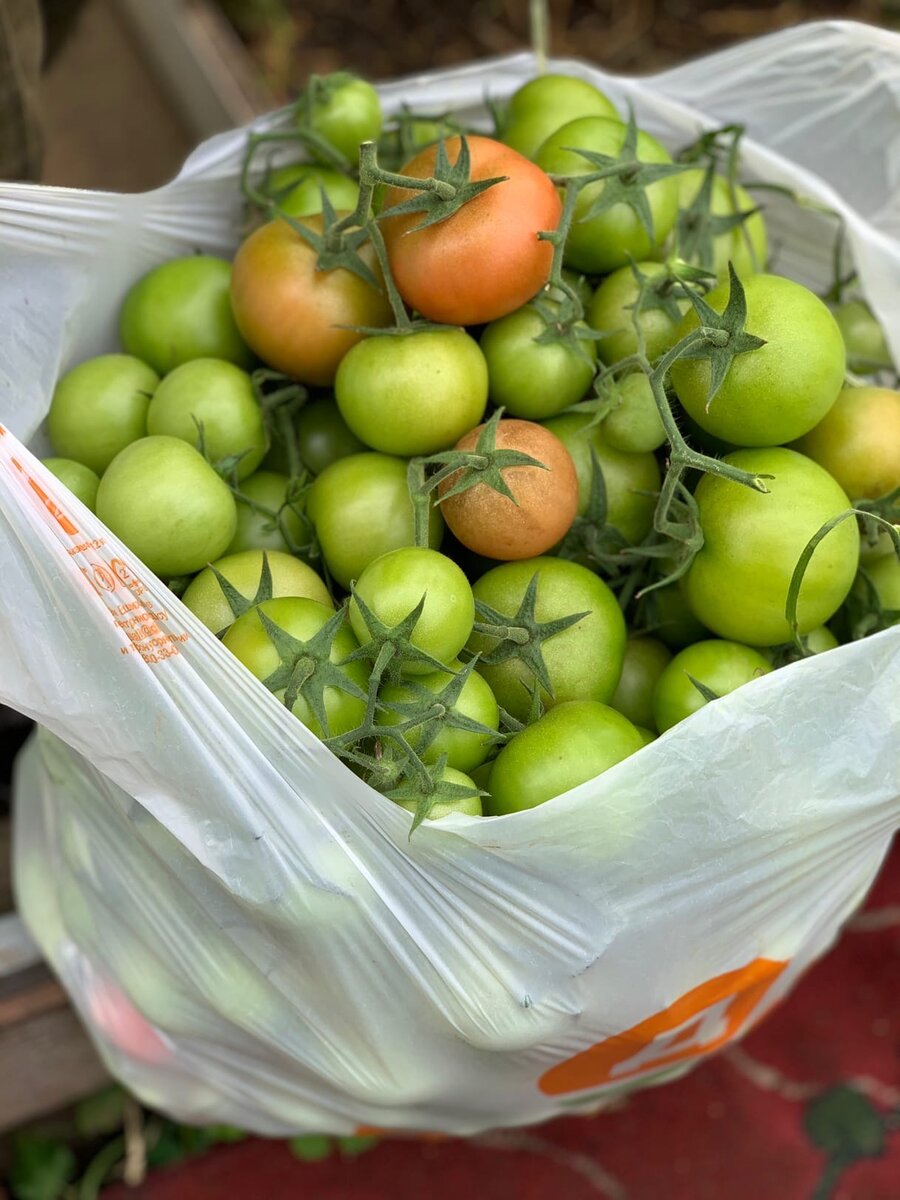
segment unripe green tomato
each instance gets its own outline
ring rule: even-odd
[[[327,196],[333,208],[337,211],[354,212],[358,201],[359,191],[358,184],[348,176],[337,170],[313,164],[300,164],[273,172],[268,181],[267,191],[275,200],[281,213],[296,217],[302,217],[323,211],[322,192]]]
[[[441,799],[435,802],[426,820],[437,821],[455,813],[476,817],[482,816],[482,798],[477,794],[478,788],[470,776],[451,767],[445,767],[440,776],[441,781],[472,789],[472,795]],[[412,813],[416,812],[418,800],[413,798],[394,800],[394,803]]]
[[[479,766],[493,749],[494,742],[486,735],[453,726],[448,721],[419,756],[425,763],[432,764],[445,754],[447,766],[466,773]],[[476,672],[471,672],[449,711],[478,722],[495,731],[499,728],[499,710],[497,702],[487,682]],[[409,682],[387,682],[379,690],[379,702],[385,705],[424,703]],[[414,683],[435,696],[444,690],[453,678],[446,672],[433,672],[416,677]],[[406,714],[386,707],[378,711],[377,722],[382,725],[394,726],[408,719]],[[421,742],[421,729],[413,726],[405,734],[408,743],[418,752]],[[462,664],[456,661],[448,665],[458,672]]]
[[[768,254],[768,237],[764,218],[761,211],[756,211],[738,226],[713,238],[710,256],[699,262],[695,255],[691,260],[725,280],[728,276],[728,264],[730,260],[740,278],[765,270]],[[713,216],[727,216],[750,211],[757,207],[756,200],[738,183],[730,184],[726,177],[716,174],[713,178],[710,200],[710,211]],[[676,175],[681,209],[687,208],[697,196],[703,184],[705,172],[701,167]]]
[[[658,734],[651,730],[641,726],[635,726],[636,729],[642,740],[642,745],[647,745],[656,740],[657,740]]]
[[[192,446],[177,438],[165,436],[148,436],[130,444],[116,456],[101,479],[95,505],[98,517],[162,580],[193,573],[222,554],[234,535],[237,520],[235,502],[227,485]]]
[[[342,587],[348,588],[352,580],[358,579],[368,564],[392,550],[415,543],[414,514],[407,483],[407,462],[402,459],[371,452],[345,457],[325,468],[315,481],[307,496],[307,513],[314,524],[321,552],[331,575]],[[444,525],[439,510],[433,505],[429,511],[429,544],[434,548],[440,545]]]
[[[696,680],[721,697],[753,679],[770,672],[772,666],[761,653],[745,645],[716,639],[693,643],[676,655],[665,668],[658,679],[653,700],[654,724],[661,733],[706,705],[707,701],[691,679]]]
[[[639,544],[651,530],[656,503],[655,494],[661,485],[659,467],[653,454],[626,454],[610,445],[605,433],[605,423],[593,425],[591,414],[571,413],[552,418],[542,424],[562,440],[575,465],[579,489],[579,514],[583,515],[589,503],[592,475],[591,449],[596,454],[605,484],[607,504],[607,523],[619,530],[630,544]]]
[[[640,605],[642,627],[672,650],[678,650],[710,636],[710,631],[697,618],[691,610],[678,582],[650,591]]]
[[[694,615],[719,636],[753,646],[777,645],[790,641],[793,634],[785,613],[792,572],[808,543],[824,524],[851,507],[845,493],[829,474],[809,458],[786,448],[739,450],[722,461],[754,474],[773,476],[766,480],[767,494],[716,475],[705,474],[694,492],[705,542],[680,583]],[[844,601],[853,583],[859,558],[859,536],[853,521],[843,520],[819,543],[804,575],[797,607],[798,628],[801,635],[828,621]]]
[[[286,530],[294,546],[302,546],[309,540],[307,526],[302,515],[304,500],[295,501],[291,506],[285,507],[290,481],[287,476],[260,469],[242,482],[240,489],[242,498],[236,498],[237,512],[237,528],[233,539],[225,553],[230,555],[247,550],[273,550],[291,552],[282,530]],[[275,517],[255,508],[248,501],[253,501]]]
[[[488,368],[477,342],[461,328],[365,338],[354,346],[340,362],[335,382],[335,396],[338,408],[351,431],[367,445],[381,452],[407,457],[431,454],[451,447],[482,420],[488,397]]]
[[[860,559],[862,565],[866,565],[871,562],[894,552],[894,544],[891,536],[887,529],[880,527],[874,540],[870,541],[865,532],[861,532]],[[895,524],[894,528],[900,534],[900,524]]]
[[[603,394],[616,401],[616,407],[603,419],[602,426],[605,441],[613,448],[626,453],[637,454],[649,453],[659,448],[666,440],[666,434],[649,379],[643,372],[635,371],[607,384]]]
[[[563,125],[579,117],[596,116],[618,119],[619,114],[611,101],[593,85],[579,78],[559,74],[547,73],[525,82],[511,97],[508,106],[502,140],[527,158],[534,158],[544,141]]]
[[[251,475],[259,465],[267,449],[267,438],[261,409],[248,374],[230,362],[208,358],[198,358],[177,367],[161,381],[150,403],[147,415],[147,433],[178,437],[198,449],[202,446],[210,461],[215,464],[230,456],[240,455],[235,474],[239,481]]]
[[[895,625],[900,621],[900,561],[895,554],[890,554],[866,565],[865,572],[874,588],[880,605],[883,609],[897,614],[890,623]]]
[[[325,606],[332,606],[331,598],[323,581],[311,567],[291,555],[277,551],[247,550],[220,558],[212,564],[246,601],[253,601],[259,593],[265,556],[271,577],[271,598],[295,597],[312,599]],[[196,576],[185,590],[182,601],[209,629],[218,634],[230,627],[236,618],[216,575],[208,566]]]
[[[424,598],[424,605],[410,636],[410,646],[446,665],[455,660],[472,633],[475,611],[472,590],[462,570],[448,557],[434,550],[416,547],[403,547],[383,555],[368,565],[358,579],[349,607],[350,622],[361,646],[369,644],[373,639],[359,604],[361,600],[378,620],[391,628],[403,621]],[[413,657],[400,659],[402,674],[418,676],[432,674],[434,667]]]
[[[491,796],[486,811],[488,815],[497,816],[532,808],[598,776],[642,747],[643,739],[630,721],[612,708],[594,701],[572,701],[557,705],[534,723],[515,735],[500,752],[491,771]]]
[[[605,335],[597,343],[598,356],[606,365],[612,365],[638,352],[639,347],[635,327],[636,320],[643,334],[645,355],[653,363],[674,346],[678,338],[679,321],[654,304],[645,304],[639,311],[636,307],[640,294],[641,285],[630,264],[613,272],[600,282],[587,309],[586,320],[591,328]],[[663,264],[645,261],[636,264],[636,269],[650,281],[661,276],[667,271]],[[676,304],[682,314],[690,308],[688,299],[677,299]]]
[[[310,642],[334,615],[333,607],[308,598],[286,597],[268,600],[245,613],[234,622],[223,637],[223,644],[263,683],[281,667],[283,661],[260,617],[260,613],[299,642]],[[318,738],[337,736],[357,727],[365,719],[366,700],[337,687],[326,687],[322,696],[328,728],[324,730],[309,702],[299,694],[290,711]],[[335,636],[329,656],[331,664],[343,664],[340,670],[349,682],[365,693],[368,685],[369,666],[361,660],[345,661],[360,645],[346,623]],[[282,702],[285,692],[284,687],[273,693]]]
[[[648,637],[632,637],[626,642],[622,673],[617,688],[609,703],[637,726],[655,728],[653,699],[657,681],[672,658],[672,654],[663,643]]]
[[[365,451],[367,446],[348,428],[333,398],[319,398],[304,405],[296,419],[297,443],[303,465],[314,475],[320,474],[328,466],[342,458]]]
[[[157,373],[143,361],[127,355],[111,354],[89,359],[67,372],[57,383],[47,418],[48,435],[55,451],[61,457],[76,460],[100,475],[119,452],[132,442],[146,435],[147,411],[151,397],[159,382]]]
[[[256,360],[239,333],[232,311],[230,298],[231,264],[225,260],[205,255],[193,255],[168,261],[153,269],[134,284],[127,294],[120,315],[120,337],[126,352],[142,360],[161,376],[190,360],[204,357],[224,359],[241,367],[250,368]]]
[[[665,241],[675,222],[678,211],[678,178],[673,175],[649,184],[644,190],[652,218],[653,237],[648,235],[634,210],[621,201],[596,216],[588,217],[589,211],[608,183],[603,179],[582,188],[575,203],[572,226],[566,243],[565,264],[588,274],[606,273],[625,265],[631,259],[638,261],[646,260],[650,252]],[[625,141],[626,127],[622,122],[604,117],[583,117],[563,125],[542,144],[535,158],[536,164],[551,175],[576,176],[592,173],[597,169],[577,151],[581,149],[618,157]],[[672,158],[657,140],[644,131],[637,131],[637,158],[644,164],[670,164]]]
[[[890,370],[893,366],[892,356],[888,347],[883,329],[865,302],[860,299],[852,299],[836,307],[833,312],[845,344],[850,370],[865,374],[880,370]]]
[[[346,72],[336,72],[317,81],[312,110],[309,114],[309,126],[338,150],[351,165],[357,164],[360,144],[365,141],[377,141],[382,129],[383,119],[378,93],[369,83]],[[302,100],[297,110],[298,123],[302,126],[307,116]],[[312,147],[312,154],[316,157],[316,150]]]
[[[804,638],[808,651],[813,654],[818,654],[837,647],[840,643],[838,639],[827,626],[822,625],[807,633]],[[773,647],[763,647],[760,651],[767,660],[774,663],[777,659],[780,665],[784,665],[784,659],[780,650]],[[786,656],[789,662],[804,657],[796,646],[792,646]]]
[[[812,291],[793,281],[776,275],[757,274],[743,280],[747,311],[744,331],[763,339],[766,344],[736,355],[721,386],[709,405],[710,363],[704,359],[679,358],[672,366],[671,379],[679,400],[696,423],[716,437],[740,446],[768,447],[794,441],[816,426],[836,400],[844,382],[845,350],[837,324],[826,306]],[[720,284],[706,296],[706,301],[718,314],[724,311],[730,292],[730,284]],[[677,331],[679,339],[700,327],[696,312],[687,313]]]
[[[552,416],[582,400],[595,374],[597,351],[592,339],[578,339],[577,349],[568,342],[540,342],[535,339],[547,332],[547,325],[538,311],[529,304],[489,324],[482,334],[480,345],[487,364],[490,398],[495,405],[506,409],[507,415],[530,420],[541,420]],[[575,328],[588,329],[583,321]]]
[[[542,641],[541,653],[553,691],[552,697],[542,689],[541,698],[546,706],[572,700],[610,701],[621,674],[626,632],[624,619],[613,593],[597,575],[578,563],[547,556],[501,564],[480,577],[473,586],[475,599],[509,618],[512,624],[535,574],[538,578],[534,612],[537,622],[546,623],[584,612],[584,617]],[[497,639],[478,631],[469,639],[468,650],[483,655],[475,669],[486,679],[501,707],[521,721],[528,718],[532,692],[538,684],[529,666],[516,655],[495,664],[483,661],[498,644]]]
[[[93,470],[79,462],[70,459],[57,457],[49,457],[42,460],[44,466],[72,492],[91,512],[95,512],[96,499],[100,478]]]

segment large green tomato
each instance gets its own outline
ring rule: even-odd
[[[127,355],[111,354],[86,360],[62,376],[56,386],[47,419],[48,436],[58,456],[76,460],[100,475],[119,452],[132,442],[146,435],[147,408],[159,381],[157,373],[143,361]]]
[[[479,766],[493,749],[494,741],[486,735],[446,723],[420,754],[424,762],[432,764],[445,754],[448,767],[467,772]],[[384,683],[379,692],[379,703],[386,706],[380,709],[377,719],[379,724],[394,726],[408,719],[407,712],[389,706],[428,702],[428,694],[435,697],[451,684],[453,676],[445,672],[433,672],[410,681]],[[448,712],[473,720],[495,731],[499,728],[499,710],[497,702],[487,682],[476,672],[471,672]],[[413,726],[404,734],[411,747],[418,751],[422,740],[421,728]],[[463,664],[456,661],[448,665],[457,673]],[[424,688],[426,696],[419,691]]]
[[[359,145],[365,141],[377,141],[383,125],[383,117],[378,93],[371,84],[346,72],[336,72],[318,80],[311,111],[307,113],[302,99],[296,110],[298,122],[302,126],[308,116],[310,128],[333,145],[351,165],[357,165]],[[313,156],[319,157],[312,147]]]
[[[540,342],[535,339],[547,332],[547,324],[534,306],[529,304],[489,324],[483,332],[480,343],[488,368],[490,397],[493,403],[506,409],[507,415],[530,420],[539,420],[553,416],[581,400],[589,388],[595,372],[597,350],[594,340],[579,339],[577,349],[568,342]],[[577,326],[587,330],[582,321]]]
[[[674,317],[658,306],[657,297],[648,290],[641,308],[637,307],[642,287],[630,264],[613,272],[600,282],[587,309],[586,318],[591,328],[605,335],[597,344],[598,354],[603,363],[612,365],[637,352],[639,347],[635,327],[635,321],[643,334],[645,354],[654,363],[678,341],[679,317]],[[662,263],[641,262],[636,265],[638,271],[650,281],[665,274],[666,269]],[[690,306],[689,300],[682,298],[674,301],[682,315]]]
[[[711,368],[708,360],[679,358],[672,366],[671,378],[681,404],[698,425],[714,436],[739,446],[774,446],[797,439],[817,425],[836,400],[844,381],[845,353],[840,331],[830,311],[812,291],[791,280],[770,274],[757,274],[743,280],[747,309],[745,332],[763,338],[766,344],[735,356],[723,383],[707,408]],[[718,313],[723,312],[729,298],[730,284],[720,285],[707,295],[706,302]],[[687,313],[678,329],[678,339],[698,328],[699,320],[694,311]]]
[[[178,437],[199,449],[202,441],[208,459],[216,464],[231,456],[240,456],[236,466],[237,480],[243,480],[255,471],[265,454],[268,442],[261,409],[255,396],[249,375],[231,362],[209,358],[197,358],[174,369],[161,381],[150,403],[147,415],[148,433]]]
[[[584,612],[584,618],[541,641],[539,647],[553,691],[552,697],[542,690],[542,700],[547,705],[574,700],[609,701],[621,675],[626,635],[624,618],[612,592],[596,574],[576,563],[547,556],[501,564],[480,577],[473,586],[476,600],[509,618],[513,626],[532,579],[538,575],[534,616],[539,623],[547,623]],[[470,637],[468,649],[483,655],[476,668],[486,679],[501,706],[519,720],[527,718],[536,681],[533,671],[519,656],[511,656],[495,663],[483,661],[501,644],[498,639],[480,631]]]
[[[839,485],[816,463],[797,452],[783,448],[736,451],[723,460],[745,471],[775,476],[767,481],[768,495],[715,475],[704,475],[695,492],[705,542],[682,581],[685,597],[698,619],[719,636],[757,647],[787,643],[793,636],[784,612],[792,573],[807,543],[828,520],[849,509],[849,501]],[[799,633],[804,634],[827,621],[838,610],[853,584],[859,556],[859,537],[854,522],[845,519],[818,545],[804,576],[797,609]]]
[[[325,606],[332,606],[331,598],[323,581],[310,566],[291,555],[277,551],[247,550],[220,558],[212,564],[236,590],[248,605],[259,595],[265,555],[271,576],[271,594],[264,599],[288,597],[312,599]],[[208,566],[189,584],[182,598],[183,603],[213,632],[221,634],[235,622],[236,616],[215,573]]]
[[[349,607],[350,622],[361,645],[371,643],[372,635],[359,603],[363,603],[379,621],[390,627],[398,625],[424,599],[424,605],[410,637],[411,647],[445,664],[453,663],[471,635],[475,612],[472,590],[465,575],[456,563],[436,550],[414,547],[404,547],[385,554],[368,565],[359,577]],[[402,672],[408,675],[426,675],[434,672],[434,667],[414,656],[400,660]]]
[[[592,475],[591,450],[596,455],[605,485],[607,502],[607,523],[619,530],[630,544],[640,543],[651,530],[656,502],[655,495],[660,489],[660,472],[656,459],[651,453],[631,454],[615,449],[605,436],[605,424],[593,425],[591,414],[571,413],[552,418],[543,424],[563,442],[574,462],[579,488],[579,514],[583,515],[589,503]]]
[[[579,117],[596,116],[618,119],[618,112],[610,100],[589,82],[572,76],[549,73],[537,76],[519,87],[510,99],[501,140],[526,157],[533,159],[544,141],[561,126]]]
[[[309,541],[308,528],[303,516],[304,500],[300,499],[287,506],[286,502],[290,484],[289,477],[274,472],[259,470],[243,481],[240,488],[241,498],[237,498],[237,526],[235,534],[225,553],[232,554],[247,550],[277,550],[289,553],[291,549],[284,535],[285,531],[295,547],[301,547]]]
[[[678,211],[678,176],[672,175],[649,184],[644,190],[652,218],[653,238],[647,234],[633,208],[620,201],[593,218],[587,214],[608,184],[604,179],[583,187],[575,204],[573,222],[566,245],[565,260],[567,265],[590,274],[605,273],[625,265],[630,260],[643,261],[665,241],[675,222]],[[626,127],[622,122],[604,117],[583,117],[570,122],[555,131],[541,146],[534,161],[551,175],[575,176],[593,173],[597,168],[579,153],[580,149],[618,157],[625,141]],[[658,141],[645,131],[638,131],[636,152],[639,162],[651,164],[671,164],[671,157]]]
[[[739,183],[730,184],[726,177],[716,174],[713,178],[710,200],[710,212],[714,217],[729,216],[739,213],[752,212],[750,216],[738,226],[715,237],[706,253],[700,256],[692,255],[690,260],[711,271],[721,278],[727,278],[729,260],[741,279],[765,268],[768,255],[768,240],[765,222],[761,211],[751,212],[757,206],[755,201]],[[696,199],[704,180],[705,170],[699,168],[677,175],[681,208],[686,208]]]
[[[73,460],[59,457],[49,457],[42,460],[44,466],[72,492],[91,512],[95,512],[97,493],[100,481],[99,476],[87,466]]]
[[[130,444],[115,457],[100,481],[96,502],[97,516],[156,574],[164,579],[194,573],[222,554],[235,533],[237,519],[234,498],[225,483],[194,448],[176,437],[148,436]]]
[[[414,513],[407,484],[407,465],[404,460],[373,452],[348,456],[328,466],[316,480],[307,496],[307,513],[314,524],[321,552],[331,575],[342,587],[348,588],[352,580],[357,579],[368,564],[389,551],[415,543]],[[429,514],[429,543],[434,548],[440,545],[444,521],[434,505]]]
[[[356,344],[341,361],[334,385],[338,408],[351,431],[374,450],[401,456],[427,455],[449,447],[481,421],[488,398],[488,368],[477,342],[461,329],[446,329],[370,337]]]
[[[223,637],[223,643],[258,679],[265,682],[283,666],[282,659],[260,617],[260,612],[291,637],[302,643],[311,641],[334,615],[333,607],[308,598],[285,598],[268,600],[246,612],[233,623]],[[328,728],[324,729],[306,698],[298,696],[290,711],[319,738],[337,736],[357,727],[365,717],[366,703],[362,697],[330,685],[321,692]],[[331,664],[342,664],[341,674],[362,693],[366,693],[370,667],[361,660],[344,662],[359,646],[350,628],[344,623],[335,636],[329,655]],[[285,691],[284,687],[273,690],[277,699],[284,701]],[[297,647],[298,659],[303,651]]]
[[[168,261],[148,272],[128,291],[120,315],[120,336],[125,352],[141,359],[161,375],[192,359],[206,357],[223,359],[245,368],[251,367],[255,360],[239,333],[232,311],[230,296],[231,264],[221,259],[200,254]]]
[[[433,821],[440,820],[454,813],[476,817],[483,816],[482,799],[477,793],[479,789],[471,777],[459,770],[446,766],[441,773],[440,781],[472,789],[472,795],[437,800],[433,805],[427,819]],[[419,801],[417,797],[400,799],[393,802],[410,812],[415,814]]]
[[[598,776],[642,747],[645,740],[629,720],[613,709],[595,701],[583,700],[559,704],[534,723],[515,735],[496,758],[490,777],[491,796],[485,799],[487,815],[497,816],[532,808]]]
[[[610,705],[625,716],[637,726],[651,729],[655,729],[653,698],[657,682],[673,657],[664,643],[648,637],[630,637],[626,644],[622,673],[617,688],[610,701]]]
[[[658,680],[653,698],[654,724],[661,733],[698,710],[708,702],[691,680],[696,680],[720,697],[750,681],[771,671],[771,665],[761,653],[745,645],[717,639],[712,639],[695,643],[678,653],[662,672]]]

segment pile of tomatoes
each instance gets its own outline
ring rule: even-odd
[[[736,180],[737,131],[715,131],[674,157],[587,81],[547,74],[525,83],[496,117],[494,136],[462,127],[453,114],[399,113],[386,128],[376,92],[364,81],[343,74],[312,81],[287,132],[251,135],[243,179],[249,227],[232,263],[201,255],[161,263],[131,287],[121,311],[121,352],[84,361],[59,380],[49,414],[50,467],[315,735],[371,784],[424,820],[455,813],[500,815],[535,806],[594,777],[710,702],[795,659],[887,627],[900,618],[900,396],[882,332],[861,299],[824,301],[801,284],[766,270],[769,247],[762,205]]]

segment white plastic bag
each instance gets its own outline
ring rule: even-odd
[[[71,993],[110,1068],[143,1098],[185,1120],[230,1122],[268,1134],[398,1127],[459,1133],[535,1121],[680,1072],[754,1023],[828,946],[871,882],[900,818],[900,628],[763,677],[703,710],[603,776],[534,810],[491,820],[452,817],[407,837],[411,816],[365,786],[315,740],[20,444],[42,447],[41,425],[58,371],[115,345],[115,316],[127,286],[157,261],[195,249],[229,253],[236,240],[242,131],[201,145],[172,184],[143,196],[120,196],[11,185],[0,188],[0,697],[44,727],[20,760],[16,784],[16,879],[22,915]],[[578,64],[557,64],[596,82],[673,148],[728,120],[746,123],[745,174],[794,187],[842,214],[863,288],[900,357],[900,38],[859,25],[828,23],[788,31],[646,80],[619,80]],[[385,86],[384,104],[480,110],[484,91],[506,95],[533,71],[526,55]],[[834,220],[777,200],[768,211],[780,269],[820,286],[828,279]]]

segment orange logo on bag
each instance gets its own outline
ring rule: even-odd
[[[692,989],[668,1007],[625,1031],[600,1042],[549,1069],[540,1079],[539,1088],[545,1094],[553,1096],[602,1086],[657,1071],[683,1060],[708,1054],[737,1036],[751,1021],[752,1016],[788,963],[759,958],[740,968],[720,975]]]
[[[11,459],[13,466],[25,476],[31,488],[39,498],[45,507],[65,532],[71,536],[77,535],[79,531],[65,512],[58,507],[34,479],[28,474],[17,460]]]

